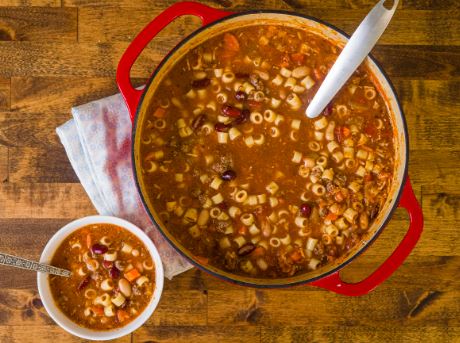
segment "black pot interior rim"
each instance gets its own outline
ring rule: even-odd
[[[314,277],[307,277],[298,281],[290,281],[286,278],[286,283],[269,284],[255,283],[238,280],[239,275],[235,274],[236,279],[225,276],[208,269],[203,265],[196,262],[170,240],[160,224],[157,222],[149,209],[139,182],[135,159],[134,139],[136,134],[139,116],[139,112],[142,107],[145,95],[150,87],[158,72],[175,52],[192,38],[210,27],[236,17],[254,14],[280,14],[307,19],[324,25],[334,30],[349,40],[350,36],[340,29],[326,22],[311,16],[283,10],[249,10],[251,11],[238,12],[221,18],[194,31],[178,43],[162,60],[154,70],[144,88],[137,107],[132,129],[132,146],[131,151],[132,165],[135,183],[143,205],[150,218],[167,242],[182,256],[194,266],[207,273],[217,278],[230,283],[242,286],[246,286],[256,288],[285,288],[300,285],[305,285],[324,278],[339,271],[361,255],[376,240],[390,220],[400,201],[403,188],[407,180],[407,174],[409,155],[409,140],[407,124],[403,110],[394,86],[388,76],[372,54],[367,55],[379,70],[389,85],[394,96],[400,113],[403,126],[403,133],[406,144],[404,153],[406,157],[405,162],[403,166],[404,170],[403,176],[396,196],[396,200],[388,212],[381,226],[376,230],[372,236],[354,255],[330,270]],[[260,282],[264,279],[256,279]]]

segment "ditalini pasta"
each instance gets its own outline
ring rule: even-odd
[[[212,38],[185,54],[160,82],[152,101],[151,114],[146,116],[141,126],[140,160],[142,164],[142,183],[150,197],[149,201],[162,220],[162,225],[194,256],[218,268],[242,275],[266,278],[281,278],[311,271],[341,258],[360,245],[387,200],[394,172],[393,130],[386,105],[365,66],[360,67],[319,118],[311,120],[304,115],[305,109],[340,52],[339,48],[314,34],[287,27],[256,25],[227,32]]]
[[[142,242],[130,232],[120,227],[110,224],[96,224],[83,227],[74,232],[66,238],[54,254],[51,264],[72,271],[72,276],[68,278],[50,275],[49,280],[51,290],[55,303],[66,316],[79,325],[95,330],[109,330],[126,325],[139,315],[145,308],[152,298],[155,284],[155,274],[153,261],[148,251]]]

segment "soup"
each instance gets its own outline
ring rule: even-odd
[[[50,288],[55,302],[60,310],[73,321],[82,326],[97,330],[108,330],[123,326],[137,317],[149,303],[153,294],[155,283],[155,270],[153,261],[146,247],[137,237],[127,230],[112,224],[96,224],[83,227],[74,232],[66,238],[56,251],[52,259],[52,265],[70,270],[73,275],[69,278],[49,275]]]
[[[190,51],[178,61],[160,83],[151,101],[150,110],[141,124],[141,145],[139,157],[141,165],[141,181],[149,197],[148,201],[160,218],[165,228],[199,261],[232,273],[260,278],[281,278],[309,272],[344,257],[362,242],[387,199],[394,172],[393,130],[385,103],[378,91],[368,70],[362,65],[319,117],[313,120],[305,116],[305,109],[340,52],[336,46],[316,35],[289,27],[258,25],[233,30],[212,38]]]

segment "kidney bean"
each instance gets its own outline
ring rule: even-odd
[[[330,116],[332,113],[332,105],[331,103],[327,105],[323,112],[323,115],[326,116]]]
[[[219,122],[215,124],[215,130],[219,132],[227,132],[231,126],[232,125],[226,124],[224,124]]]
[[[221,178],[222,180],[226,181],[230,181],[236,178],[236,172],[233,170],[229,169],[222,173]]]
[[[192,128],[195,130],[199,129],[204,123],[205,122],[207,118],[206,114],[201,114],[195,118],[192,123]]]
[[[109,270],[109,274],[112,279],[116,279],[119,278],[120,274],[120,270],[116,267],[114,266]]]
[[[92,252],[95,254],[103,254],[107,252],[108,251],[108,247],[102,244],[97,243],[92,246]]]
[[[240,116],[233,121],[236,125],[239,125],[244,123],[248,121],[250,116],[250,111],[247,109],[243,109]]]
[[[103,267],[107,269],[111,269],[113,266],[113,262],[109,261],[105,261],[105,259],[102,263]]]
[[[209,78],[203,78],[205,79],[196,80],[192,81],[191,86],[194,88],[203,88],[207,87],[210,83],[211,82]]]
[[[239,109],[226,104],[222,106],[221,111],[224,116],[235,118],[239,117],[241,114],[241,110],[239,110]]]
[[[249,254],[255,249],[255,245],[251,243],[248,243],[239,248],[238,253],[239,256],[244,256]]]
[[[89,275],[85,277],[80,283],[78,287],[79,292],[80,291],[87,287],[91,279],[91,278]]]
[[[302,203],[300,207],[300,213],[301,213],[303,217],[309,217],[311,213],[311,209],[312,210],[310,205],[306,203]]]
[[[246,93],[243,91],[237,91],[235,95],[235,99],[240,102],[243,102],[246,98]]]

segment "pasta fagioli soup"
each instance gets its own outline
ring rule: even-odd
[[[323,38],[298,29],[280,26],[256,25],[228,31],[206,41],[183,56],[160,82],[151,101],[150,110],[141,123],[140,161],[142,183],[151,205],[167,230],[202,263],[236,274],[261,278],[281,278],[309,272],[345,256],[364,239],[387,199],[395,168],[392,125],[386,105],[365,65],[360,68],[319,117],[313,120],[305,116],[305,109],[340,52],[338,48]]]
[[[92,224],[81,228],[69,235],[54,253],[51,264],[55,266],[70,270],[73,275],[69,278],[49,275],[49,280],[51,291],[55,302],[60,310],[73,321],[81,326],[97,330],[109,330],[126,325],[134,319],[144,310],[151,300],[155,286],[155,268],[154,263],[147,249],[140,239],[124,228],[111,224]]]

